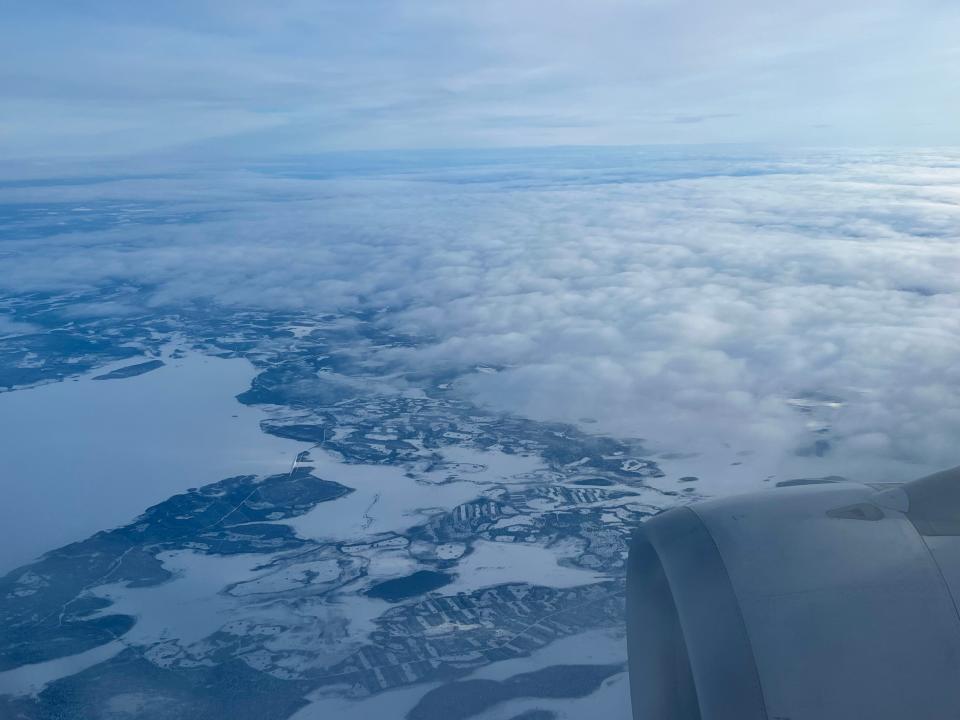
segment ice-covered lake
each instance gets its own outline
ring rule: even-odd
[[[261,411],[240,404],[234,397],[248,387],[255,370],[246,360],[216,358],[193,353],[178,359],[164,357],[164,367],[133,377],[95,381],[93,377],[138,360],[118,363],[80,378],[0,395],[0,575],[49,550],[131,520],[144,509],[186,489],[240,474],[269,474],[288,470],[297,453],[308,445],[269,436],[260,430]]]

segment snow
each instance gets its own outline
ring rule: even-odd
[[[292,715],[290,720],[390,720],[402,718],[413,708],[427,691],[439,686],[439,684],[427,684],[401,688],[386,692],[361,700],[353,700],[348,698],[323,696],[319,694],[308,696],[313,702]]]
[[[376,465],[350,464],[339,461],[337,456],[318,448],[311,451],[311,464],[317,477],[338,482],[356,491],[331,503],[321,503],[304,515],[280,522],[290,525],[301,537],[339,541],[366,538],[378,533],[405,530],[423,521],[429,510],[449,509],[475,498],[479,489],[471,482],[452,482],[440,485],[419,483],[405,476],[403,467]]]
[[[627,673],[623,672],[606,680],[596,692],[581,698],[543,699],[530,698],[514,700],[499,704],[485,712],[474,716],[471,720],[507,720],[529,710],[538,709],[554,712],[556,720],[597,720],[597,718],[630,718],[631,712],[629,682]],[[576,662],[575,655],[567,661]]]
[[[598,629],[562,638],[536,650],[528,656],[508,659],[479,668],[470,675],[469,679],[505,680],[514,675],[531,672],[544,667],[567,664],[612,664],[626,661],[627,651],[625,635],[620,630],[606,629]]]
[[[227,585],[256,578],[255,568],[263,564],[265,556],[257,554],[218,556],[185,550],[160,553],[158,557],[166,569],[175,574],[173,579],[160,585],[142,588],[130,588],[119,582],[92,588],[91,594],[111,600],[112,605],[100,611],[104,615],[122,614],[136,617],[135,626],[125,634],[124,640],[130,644],[147,645],[162,641],[177,641],[182,647],[200,640],[215,632],[230,620],[232,611],[242,606],[237,598],[221,592]]]
[[[241,474],[271,474],[288,470],[295,455],[309,445],[266,435],[258,426],[265,413],[238,403],[233,397],[248,388],[255,371],[246,360],[217,358],[191,353],[180,359],[165,357],[166,366],[135,377],[94,382],[90,379],[109,370],[149,359],[135,358],[99,369],[79,379],[0,394],[0,435],[4,449],[0,456],[0,575],[51,549],[132,520],[146,508],[184,490]]]
[[[623,635],[609,630],[596,630],[558,640],[526,657],[502,661],[479,669],[464,679],[505,680],[512,676],[552,665],[571,664],[612,664],[626,661],[626,647]],[[629,690],[626,673],[611,677],[598,691],[585,698],[549,700],[545,699],[519,699],[496,705],[477,717],[486,720],[507,720],[528,709],[539,708],[552,710],[563,720],[595,720],[599,718],[630,718]],[[359,700],[340,697],[330,697],[318,692],[307,696],[313,702],[293,715],[289,720],[361,720],[403,718],[427,692],[439,687],[439,682],[400,688]]]
[[[117,640],[84,652],[39,663],[21,666],[11,670],[0,672],[0,695],[36,695],[52,682],[73,675],[97,664],[103,662],[120,653],[126,646]]]
[[[506,453],[496,450],[485,451],[463,446],[450,446],[443,449],[442,453],[445,463],[442,467],[426,476],[466,475],[471,482],[487,484],[514,483],[523,483],[530,482],[530,474],[545,469],[544,460],[536,454],[527,455]]]
[[[457,579],[442,589],[443,594],[453,594],[472,591],[486,587],[507,583],[527,583],[562,588],[588,584],[606,579],[604,576],[573,567],[565,567],[558,564],[555,551],[535,545],[481,541],[474,542],[472,553],[460,560],[456,567]]]
[[[512,676],[555,665],[584,664],[613,664],[625,662],[627,653],[625,637],[618,631],[605,629],[591,631],[561,639],[538,650],[526,657],[507,660],[483,667],[471,674],[469,679],[505,680]],[[514,717],[528,710],[539,709],[554,711],[558,720],[595,720],[599,718],[630,718],[631,714],[628,677],[626,672],[607,679],[596,693],[582,698],[547,699],[527,698],[513,700],[499,704],[476,716],[479,720],[499,720]]]

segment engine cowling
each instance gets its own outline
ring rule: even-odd
[[[764,492],[709,501],[666,511],[645,523],[633,537],[628,565],[627,616],[631,695],[635,720],[942,720],[960,717],[960,474],[960,467],[899,486],[875,486],[844,482],[797,483]]]

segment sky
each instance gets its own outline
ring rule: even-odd
[[[960,143],[960,5],[952,0],[518,0],[459,2],[448,0],[171,0],[159,4],[117,0],[38,0],[4,4],[0,35],[0,153],[9,158],[51,158],[156,154],[221,157],[310,153],[346,149],[742,143],[821,145],[939,145]]]

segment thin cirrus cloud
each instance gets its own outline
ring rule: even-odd
[[[635,150],[439,154],[416,170],[385,155],[379,168],[330,170],[307,165],[191,177],[127,179],[58,189],[59,200],[89,207],[134,198],[180,221],[60,232],[56,242],[24,231],[4,242],[6,267],[0,288],[11,296],[33,290],[80,290],[123,283],[148,288],[147,304],[160,310],[200,299],[228,307],[261,307],[323,312],[363,307],[380,311],[378,323],[420,339],[413,347],[383,349],[373,358],[388,376],[396,372],[453,371],[463,375],[456,388],[477,401],[527,416],[575,422],[594,417],[594,430],[645,438],[663,452],[705,452],[722,447],[768,454],[771,472],[822,436],[833,448],[817,465],[819,474],[876,473],[901,478],[959,462],[956,439],[960,433],[960,264],[958,253],[960,157],[954,152],[838,152],[722,156]],[[18,202],[43,201],[49,190],[28,185],[5,192]],[[830,398],[827,408],[804,415],[796,400]],[[130,308],[85,306],[77,312],[101,318]],[[500,371],[474,374],[477,364]]]
[[[541,3],[537,0],[496,0],[484,3],[288,0],[276,3],[216,0],[153,3],[37,1],[6,8],[0,36],[3,60],[0,148],[7,156],[120,155],[181,149],[197,153],[263,155],[338,149],[523,145],[755,142],[931,144],[957,142],[958,97],[952,91],[960,8],[942,0],[806,0],[799,2],[668,0]]]

